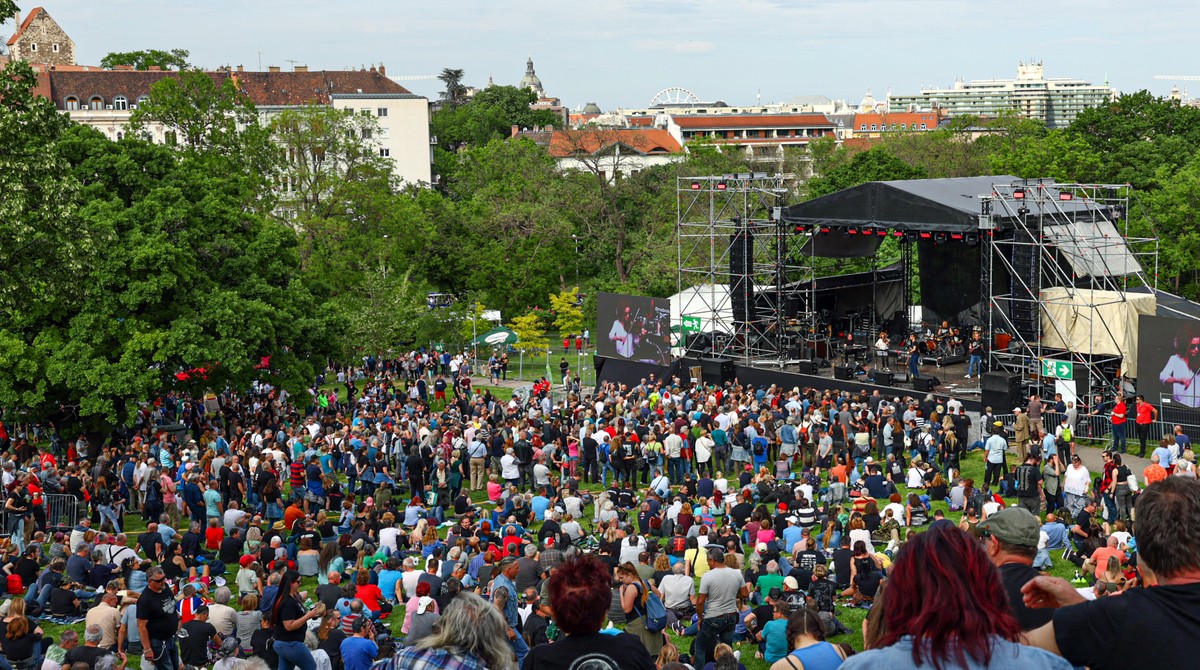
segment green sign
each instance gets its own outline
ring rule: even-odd
[[[1042,359],[1042,376],[1063,380],[1073,380],[1073,363],[1065,361],[1058,361],[1050,359]]]
[[[683,332],[701,332],[701,318],[696,316],[683,316],[681,319],[681,328]]]

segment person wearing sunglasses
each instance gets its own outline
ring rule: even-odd
[[[136,605],[137,626],[144,653],[145,660],[152,662],[155,670],[177,670],[180,666],[179,651],[175,641],[179,626],[179,618],[173,593],[166,583],[165,574],[161,566],[154,566],[147,571],[147,587],[141,594]]]

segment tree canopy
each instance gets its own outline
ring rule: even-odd
[[[109,52],[100,62],[100,67],[107,69],[114,69],[118,66],[131,66],[137,70],[148,70],[152,67],[156,67],[166,70],[183,70],[190,67],[187,60],[190,55],[190,51],[183,49],[172,49],[168,51],[150,49],[126,52]]]

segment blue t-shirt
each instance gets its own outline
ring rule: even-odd
[[[403,572],[399,570],[388,570],[386,569],[379,572],[378,579],[378,585],[383,594],[384,598],[390,601],[395,601],[396,584],[402,579]]]
[[[369,639],[360,637],[348,637],[341,642],[340,649],[345,670],[369,670],[378,653],[378,648],[375,642]]]
[[[763,627],[762,634],[765,645],[764,658],[768,664],[772,664],[788,654],[788,643],[786,630],[788,621],[784,619],[772,619]]]
[[[205,491],[203,495],[206,511],[206,516],[211,517],[217,517],[221,516],[219,506],[222,501],[222,497],[219,491],[210,488]]]
[[[549,507],[550,501],[547,497],[538,495],[532,498],[530,502],[530,506],[535,515],[537,521],[544,521],[545,513]]]

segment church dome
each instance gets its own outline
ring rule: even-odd
[[[542,83],[535,73],[531,56],[527,61],[526,71],[524,76],[520,82],[520,88],[526,88],[534,91],[541,97],[543,90]]]
[[[583,113],[588,114],[599,114],[603,112],[595,102],[590,102],[585,104],[582,110]]]

